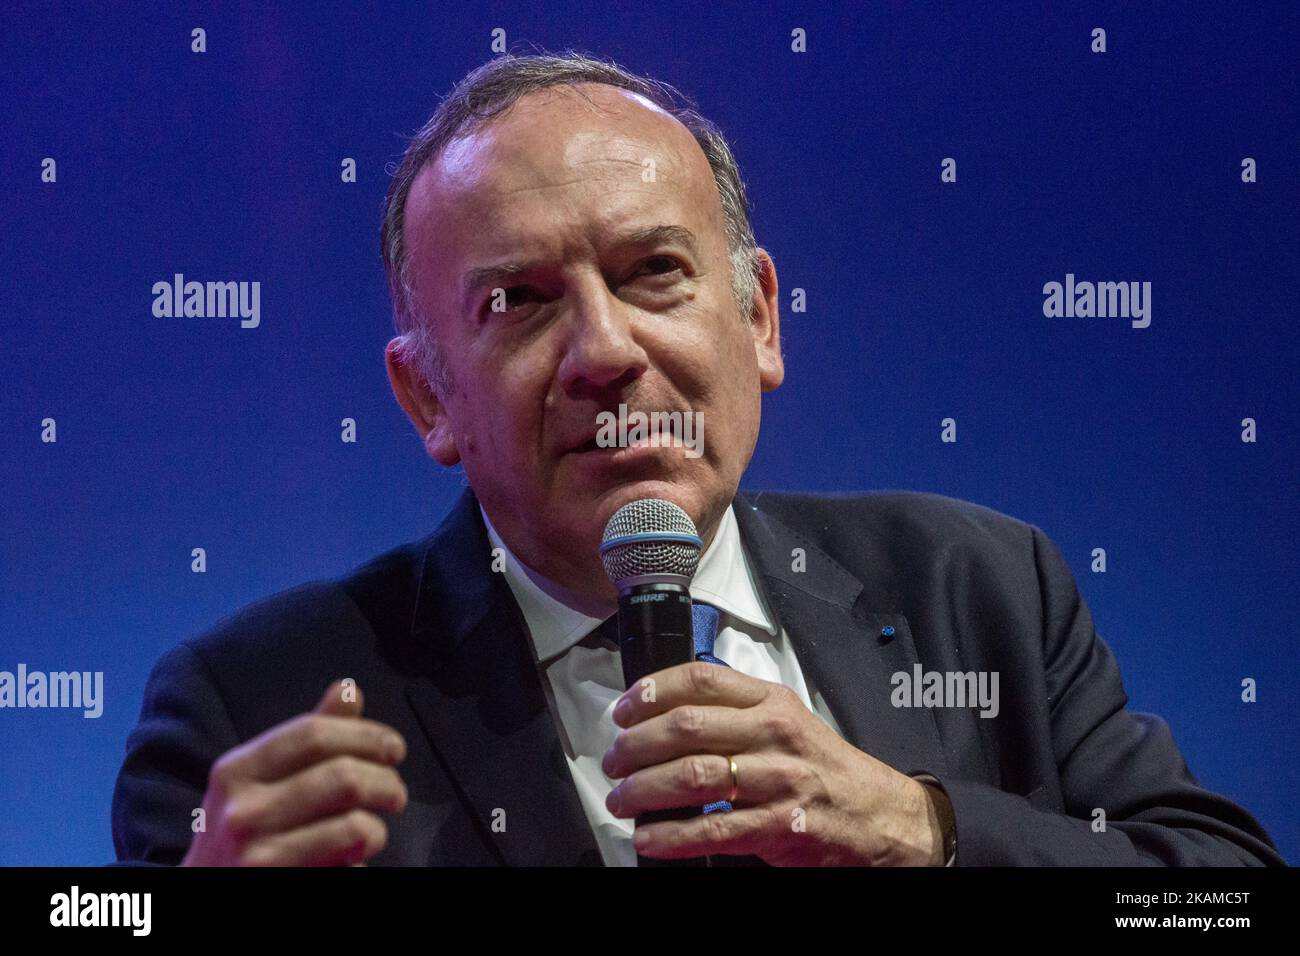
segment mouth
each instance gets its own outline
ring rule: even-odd
[[[616,429],[611,427],[614,422],[603,419],[614,414],[605,410],[596,416],[599,427],[591,426],[571,434],[570,444],[561,447],[560,457],[574,456],[578,461],[613,465],[625,462],[662,460],[665,454],[675,452],[690,458],[699,457],[703,434],[702,413],[690,409],[648,412],[639,410],[625,411],[626,406],[620,403]]]
[[[614,453],[622,451],[633,451],[643,449],[651,449],[659,447],[656,441],[657,436],[650,436],[649,438],[629,443],[625,445],[600,445],[595,437],[569,450],[568,454]]]
[[[600,445],[595,437],[572,447],[564,455],[574,455],[582,461],[599,462],[614,464],[633,461],[671,451],[672,447],[670,443],[663,440],[656,434],[645,439],[623,445]]]

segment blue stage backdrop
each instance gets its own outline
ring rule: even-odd
[[[922,489],[970,500],[1039,525],[1065,553],[1102,636],[1116,652],[1133,708],[1162,714],[1199,780],[1254,812],[1292,863],[1300,858],[1296,623],[1300,210],[1300,6],[1294,3],[937,4],[595,3],[397,5],[380,14],[362,4],[6,4],[1,31],[3,321],[0,487],[0,670],[103,672],[102,711],[0,709],[0,864],[98,864],[112,859],[109,798],[150,667],[163,651],[255,599],[309,580],[342,574],[383,550],[428,534],[463,486],[463,474],[433,465],[391,394],[382,362],[392,320],[377,241],[381,201],[405,140],[458,78],[491,56],[497,29],[512,53],[581,49],[677,85],[730,135],[751,195],[757,237],[778,265],[787,381],[765,400],[762,437],[743,487],[815,490]],[[174,278],[259,283],[257,319],[156,317],[153,286]],[[1054,315],[1052,283],[1133,282],[1129,314]]]

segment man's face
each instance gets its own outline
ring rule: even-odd
[[[597,549],[606,522],[618,506],[642,497],[666,498],[684,508],[708,541],[735,492],[757,440],[762,392],[779,386],[782,376],[774,269],[766,255],[753,321],[742,319],[733,298],[721,206],[708,162],[687,129],[643,99],[610,86],[583,84],[595,107],[571,88],[554,87],[529,95],[481,130],[454,142],[416,178],[408,200],[405,233],[418,307],[431,326],[454,383],[447,395],[435,396],[389,351],[389,371],[400,402],[420,430],[431,456],[445,465],[462,462],[472,487],[501,536],[522,562],[578,595],[607,601],[614,593],[600,566]],[[599,412],[617,412],[621,402],[629,411],[702,412],[702,455],[692,458],[680,443],[644,448],[596,448]],[[504,313],[492,310],[495,289],[504,289]]]

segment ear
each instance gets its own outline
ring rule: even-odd
[[[410,336],[402,335],[391,339],[386,347],[385,358],[388,377],[396,399],[424,441],[427,453],[433,459],[448,468],[461,461],[450,419],[441,398],[431,388],[422,370],[416,367],[409,353]]]
[[[761,247],[757,250],[760,264],[757,284],[752,302],[750,321],[761,385],[763,392],[775,390],[782,383],[784,376],[784,367],[781,349],[778,288],[778,282],[774,263],[767,251]]]

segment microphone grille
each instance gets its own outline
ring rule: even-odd
[[[617,585],[627,579],[644,575],[675,575],[690,579],[695,574],[703,544],[689,515],[681,508],[670,501],[647,498],[630,502],[617,510],[606,525],[600,548],[602,564],[611,581]]]

